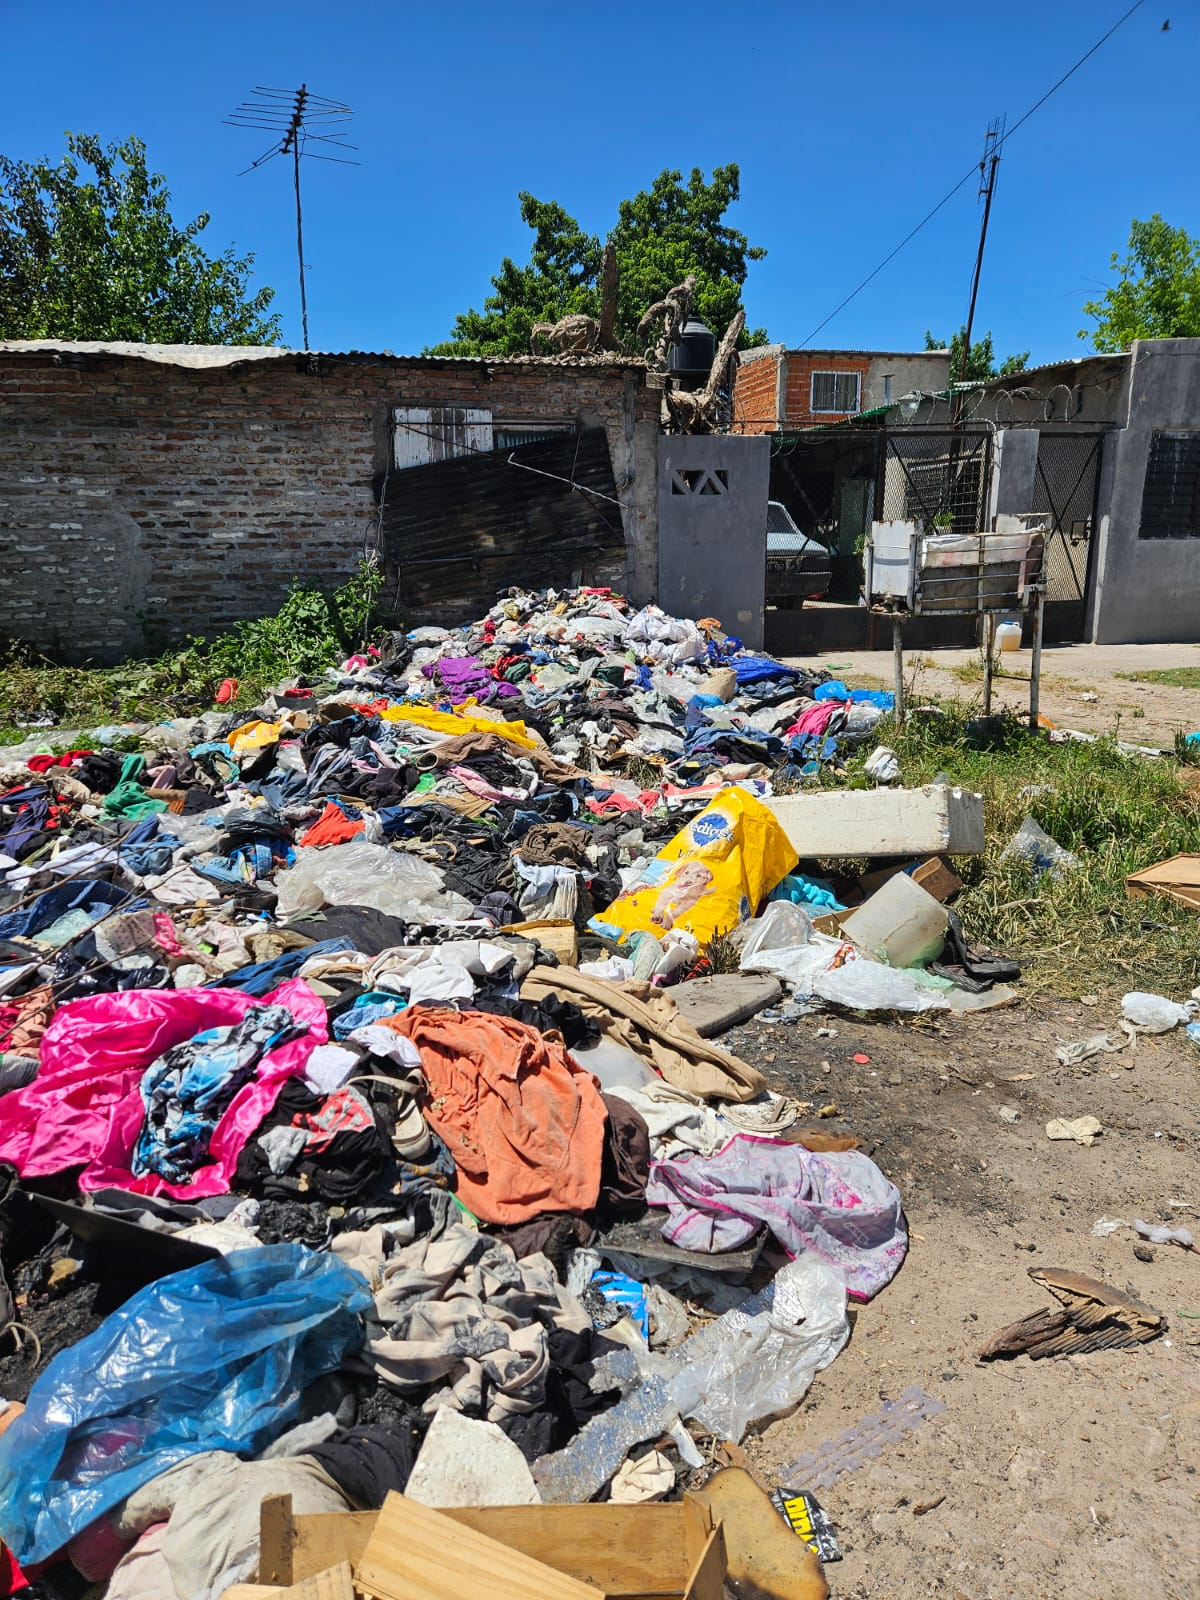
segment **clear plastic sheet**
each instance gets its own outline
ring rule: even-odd
[[[739,1441],[748,1426],[795,1406],[811,1386],[815,1374],[834,1360],[849,1338],[845,1285],[839,1273],[813,1257],[802,1257],[784,1267],[770,1284],[665,1355],[653,1355],[644,1349],[634,1352],[642,1371],[641,1381],[621,1402],[586,1425],[568,1446],[535,1462],[533,1470],[544,1502],[576,1502],[590,1500],[618,1469],[631,1448],[671,1428],[677,1417],[691,1417],[719,1438]]]
[[[808,1254],[786,1265],[766,1288],[688,1339],[674,1354],[682,1370],[674,1390],[681,1398],[681,1409],[714,1436],[738,1442],[749,1425],[794,1407],[807,1392],[817,1372],[831,1364],[849,1338],[845,1286],[839,1272]],[[696,1396],[689,1404],[685,1391],[690,1384]]]
[[[277,915],[281,919],[317,913],[326,905],[362,905],[410,921],[426,921],[441,918],[470,918],[470,902],[445,888],[442,872],[415,856],[363,841],[352,841],[331,849],[314,849],[303,852],[297,865],[279,873],[276,882],[278,897]]]

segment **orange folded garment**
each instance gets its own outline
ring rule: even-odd
[[[351,820],[335,802],[327,801],[324,811],[297,841],[302,846],[326,846],[344,843],[365,830],[363,819]]]
[[[585,1211],[595,1206],[599,1192],[606,1112],[592,1076],[576,1064],[563,1045],[550,1042],[536,1029],[506,1017],[421,1004],[383,1020],[383,1024],[410,1039],[419,1051],[428,1087],[425,1117],[445,1142],[457,1167],[455,1192],[472,1213],[483,1221],[501,1224],[521,1223],[546,1212]]]

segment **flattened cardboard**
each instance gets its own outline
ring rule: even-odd
[[[1200,854],[1180,854],[1128,876],[1126,880],[1127,895],[1131,898],[1136,898],[1162,895],[1191,910],[1200,911]]]

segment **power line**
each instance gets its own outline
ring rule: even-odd
[[[803,348],[856,297],[973,177],[980,168],[974,163],[963,176],[899,243],[803,340],[799,348]],[[1124,24],[1146,1],[1136,0],[1134,4],[1013,124],[995,146],[993,153],[997,158],[1004,143],[1072,77]]]

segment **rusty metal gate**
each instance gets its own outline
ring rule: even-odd
[[[861,584],[861,552],[874,510],[883,434],[880,430],[841,426],[773,437],[770,482],[770,497],[783,503],[802,533],[824,546],[830,552],[832,576],[827,599],[856,605]]]
[[[924,528],[974,534],[987,526],[992,453],[990,430],[905,429],[887,432],[885,466],[879,495],[877,515],[880,520],[909,520]]]
[[[1045,514],[1050,524],[1045,553],[1047,636],[1060,640],[1083,640],[1085,629],[1095,511],[1103,438],[1100,432],[1039,431],[1033,510]]]

